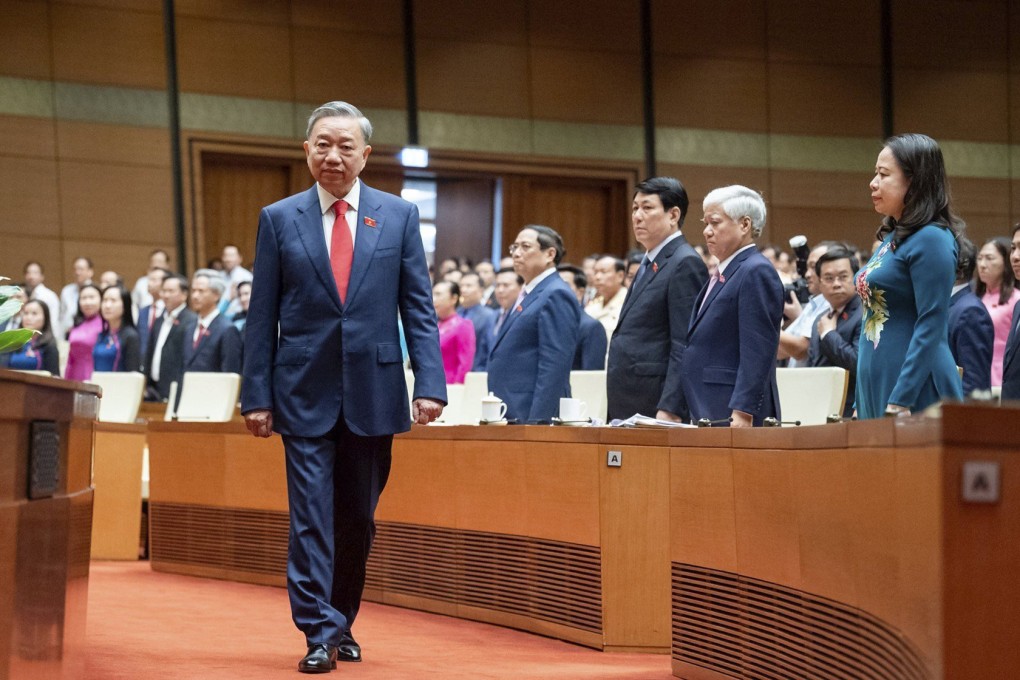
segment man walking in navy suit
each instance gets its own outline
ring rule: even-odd
[[[559,398],[570,396],[569,377],[577,344],[580,308],[572,291],[557,274],[556,268],[565,252],[561,238],[557,232],[547,226],[531,225],[521,231],[510,248],[515,270],[524,280],[524,286],[516,301],[510,309],[493,342],[488,365],[488,389],[508,404],[506,418],[521,423],[547,422],[559,413]]]
[[[240,334],[230,321],[219,312],[219,304],[226,292],[226,282],[217,271],[209,269],[199,269],[192,278],[190,297],[193,311],[198,315],[186,325],[184,331],[184,372],[208,372],[241,373],[241,341]]]
[[[351,632],[360,604],[368,555],[375,533],[374,512],[389,473],[392,435],[410,428],[409,410],[418,424],[426,424],[439,416],[447,398],[437,325],[416,206],[368,186],[358,179],[370,153],[371,124],[357,108],[344,102],[329,102],[310,115],[304,149],[315,187],[261,209],[246,330],[241,408],[249,430],[258,437],[281,433],[286,455],[290,525],[287,580],[293,618],[309,646],[297,669],[309,673],[329,672],[340,661],[361,661],[361,650]],[[413,406],[408,408],[398,325],[398,311],[415,377]]]

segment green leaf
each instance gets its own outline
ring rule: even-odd
[[[8,298],[11,297],[20,290],[21,290],[19,286],[5,285],[0,287],[0,297]]]
[[[38,331],[23,328],[21,329],[0,332],[0,353],[10,352],[18,350],[32,338]]]
[[[22,302],[17,299],[9,299],[0,304],[0,324],[5,322],[19,312],[22,306]]]

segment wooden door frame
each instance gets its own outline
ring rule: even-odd
[[[504,154],[443,149],[430,149],[428,168],[404,168],[396,157],[401,147],[390,145],[374,145],[370,164],[376,167],[401,168],[407,176],[479,176],[498,177],[503,175],[546,176],[562,179],[585,179],[619,181],[625,183],[627,195],[631,195],[643,172],[642,162],[611,161],[518,154]],[[202,166],[204,154],[259,157],[284,161],[304,161],[304,154],[300,140],[284,138],[254,137],[202,131],[183,131],[182,163],[186,262],[181,264],[182,272],[194,269],[196,265],[207,261],[202,190],[203,186]],[[629,209],[620,217],[629,221]]]

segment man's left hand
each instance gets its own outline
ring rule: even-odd
[[[821,337],[828,332],[836,329],[836,318],[835,314],[821,314],[816,325],[819,333],[819,337]]]
[[[442,414],[444,406],[441,402],[425,398],[418,398],[413,400],[412,411],[413,420],[416,424],[425,425],[435,420]]]
[[[680,417],[673,413],[661,409],[657,411],[656,419],[665,421],[678,423],[682,422]]]

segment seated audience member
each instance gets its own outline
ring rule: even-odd
[[[457,314],[457,307],[460,297],[459,285],[450,281],[440,281],[433,285],[433,304],[438,320],[440,344],[447,384],[463,384],[466,373],[471,370],[476,349],[476,338],[472,321]]]
[[[1013,308],[1012,325],[1004,353],[1003,370],[1003,380],[1001,388],[1001,396],[1003,400],[1020,400],[1020,301]],[[1020,279],[1020,223],[1014,226],[1011,244],[1010,262],[1015,281]]]
[[[470,370],[475,371],[485,371],[487,366],[488,353],[490,345],[488,340],[492,334],[492,328],[496,321],[498,314],[495,310],[485,306],[482,300],[483,291],[480,277],[474,272],[463,273],[459,284],[460,294],[460,307],[456,310],[459,315],[471,321],[475,332],[475,349],[474,360]]]
[[[160,294],[165,308],[164,314],[153,325],[144,365],[147,379],[146,401],[166,401],[169,397],[172,383],[177,382],[180,387],[184,372],[183,359],[186,328],[193,325],[196,314],[186,307],[189,294],[189,282],[184,276],[173,274],[165,278]],[[190,345],[191,338],[186,338]]]
[[[39,331],[30,341],[14,352],[0,354],[0,367],[18,370],[43,370],[59,377],[59,353],[52,330],[49,307],[38,300],[29,300],[23,306],[21,312],[21,327]]]
[[[717,272],[699,294],[688,334],[687,346],[682,354],[681,381],[692,420],[707,419],[715,422],[731,418],[733,427],[760,425],[766,417],[780,417],[775,360],[779,342],[779,330],[783,314],[784,290],[778,275],[768,260],[757,251],[753,241],[763,233],[766,217],[766,205],[760,194],[743,186],[736,185],[712,190],[703,201],[705,236],[709,251],[720,260]]]
[[[624,287],[626,272],[626,265],[622,259],[606,255],[597,260],[594,269],[594,285],[598,296],[586,306],[584,311],[597,320],[603,325],[608,341],[616,327],[628,288]]]
[[[77,295],[78,311],[74,318],[69,335],[69,345],[68,356],[64,377],[69,380],[85,381],[89,379],[93,371],[93,350],[103,326],[103,320],[100,314],[101,292],[99,288],[90,283],[82,286]]]
[[[86,285],[91,284],[94,271],[91,259],[84,257],[79,257],[74,260],[73,267],[75,280],[62,288],[60,295],[60,302],[61,306],[58,327],[67,335],[75,324],[75,318],[78,311],[78,297],[80,289]]]
[[[991,386],[1000,386],[1002,381],[1003,365],[1005,348],[1013,320],[1013,308],[1020,299],[1020,288],[1016,288],[1016,280],[1009,265],[1011,241],[1003,237],[997,237],[986,242],[978,253],[975,287],[975,292],[985,305],[989,312],[993,322],[994,330],[993,356],[991,370]]]
[[[123,279],[117,272],[110,270],[104,272],[100,275],[99,282],[99,287],[101,291],[113,286],[123,286]]]
[[[241,334],[243,345],[244,331],[245,325],[250,302],[252,281],[242,281],[237,284],[237,297],[240,307],[238,313],[233,316],[232,321],[233,325]]]
[[[608,348],[608,341],[603,326],[592,316],[582,312],[579,318],[578,342],[573,361],[572,370],[604,370]],[[561,265],[557,268],[561,278],[574,292],[580,304],[583,300],[587,290],[587,280],[583,270],[572,265]]]
[[[45,280],[43,267],[39,262],[31,261],[24,266],[24,290],[29,300],[38,300],[48,307],[52,333],[53,337],[62,339],[65,337],[59,324],[60,306],[59,296],[52,290],[45,286],[44,281]]]
[[[625,419],[637,414],[673,421],[687,420],[688,414],[680,382],[680,367],[695,299],[708,277],[705,265],[681,232],[690,202],[681,181],[671,177],[649,178],[637,185],[632,204],[632,229],[636,240],[645,250],[640,267],[628,292],[609,346],[607,366],[607,415],[610,420]]]
[[[808,302],[802,306],[794,291],[784,292],[786,296],[784,303],[784,318],[790,321],[789,325],[780,332],[780,343],[777,355],[778,360],[789,359],[787,366],[791,368],[807,366],[810,340],[815,323],[822,313],[828,313],[831,309],[821,291],[817,277],[815,267],[820,257],[837,244],[833,241],[823,241],[810,251],[807,260],[807,269],[804,276],[811,296]]]
[[[137,311],[152,304],[160,299],[158,287],[156,292],[152,292],[149,275],[157,269],[169,272],[169,255],[164,249],[155,249],[150,254],[146,275],[139,277],[136,281],[131,291],[133,309]],[[142,325],[142,316],[138,315],[138,326],[140,332]]]
[[[165,278],[171,274],[168,269],[156,268],[150,270],[144,279],[146,283],[146,295],[151,303],[138,308],[138,322],[136,327],[139,335],[141,357],[145,357],[147,353],[149,338],[156,321],[162,316],[165,308],[160,293]]]
[[[219,310],[219,305],[226,292],[226,281],[217,271],[206,269],[197,270],[192,279],[190,296],[191,306],[197,317],[185,327],[183,336],[184,344],[184,372],[206,372],[241,373],[241,341],[239,332]]]
[[[863,313],[860,297],[856,293],[854,277],[859,268],[855,253],[840,247],[828,249],[815,263],[815,277],[829,307],[829,311],[821,313],[813,326],[808,355],[808,367],[833,366],[843,368],[848,371],[848,385],[842,416],[847,417],[852,416],[854,407],[858,349]]]
[[[102,330],[98,337],[93,350],[94,371],[118,371],[122,372],[139,371],[141,367],[140,340],[132,318],[130,295],[123,285],[109,287],[103,290],[101,301],[100,314],[102,318]]]
[[[559,398],[570,396],[569,376],[577,344],[580,309],[574,294],[556,273],[556,267],[561,261],[565,253],[561,236],[548,226],[531,225],[520,231],[510,248],[515,270],[524,280],[524,286],[492,345],[488,366],[488,389],[507,404],[506,420],[524,423],[548,422],[559,413]]]
[[[991,316],[982,302],[974,293],[970,285],[975,270],[977,250],[974,244],[963,235],[957,238],[958,249],[956,280],[949,305],[949,343],[956,365],[962,368],[963,394],[968,396],[975,390],[988,391],[991,386],[991,369],[994,339],[994,329]]]
[[[502,269],[496,274],[494,289],[494,296],[499,306],[499,314],[493,326],[489,342],[490,354],[492,344],[499,333],[504,322],[509,315],[516,300],[524,284],[523,278],[512,269]]]

